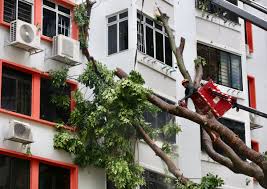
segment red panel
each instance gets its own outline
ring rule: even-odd
[[[40,26],[41,29],[42,17],[42,0],[35,0],[34,3],[34,23],[36,26]]]
[[[202,113],[206,113],[211,110],[213,114],[217,117],[221,117],[232,107],[236,100],[232,97],[226,94],[221,92],[214,83],[213,81],[210,81],[198,89],[198,92],[193,95],[192,94],[192,99]],[[218,94],[220,95],[215,95],[214,92]]]
[[[249,91],[249,95],[250,105],[249,103],[250,107],[251,107],[255,109],[256,109],[256,93],[255,78],[253,76],[249,76],[247,77],[248,79],[249,90],[248,93]]]
[[[252,23],[246,21],[246,31],[247,43],[249,47],[249,52],[252,53],[254,52],[253,37],[252,27]]]
[[[32,161],[31,159],[30,174],[30,189],[38,189],[39,187],[39,164],[38,160],[34,159]]]
[[[259,152],[259,143],[257,141],[253,140],[251,142],[251,148],[257,152]]]
[[[32,75],[32,114],[31,114],[33,118],[39,119],[40,117],[40,74],[39,74],[36,73]]]

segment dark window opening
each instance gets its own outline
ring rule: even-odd
[[[147,26],[146,29],[146,54],[150,56],[154,57],[154,33],[152,28],[151,30],[151,28]]]
[[[39,189],[70,189],[70,170],[45,164],[41,163],[40,162],[39,169]]]
[[[68,108],[60,107],[56,106],[52,101],[53,97],[56,96],[68,96],[70,99],[71,93],[70,85],[63,88],[59,89],[54,88],[52,85],[52,81],[48,79],[42,78],[41,79],[41,85],[40,104],[40,118],[48,121],[57,122],[62,122],[67,123],[70,115],[70,104]]]
[[[0,174],[1,172],[0,187],[2,189],[29,189],[30,187],[30,163],[28,160],[18,159],[16,158],[3,155],[0,154]]]
[[[108,55],[109,55],[129,49],[128,48],[128,13],[127,11],[107,18],[108,26]]]
[[[31,105],[32,83],[32,75],[28,74],[3,66],[2,71],[2,87],[1,104],[1,108],[11,111],[27,115],[31,115]]]
[[[30,23],[32,23],[32,4],[26,2],[21,0],[15,1],[17,0],[4,0],[4,21],[9,23],[17,19]]]
[[[207,65],[205,65],[203,72],[203,78],[204,80],[208,80],[212,79],[215,82],[222,85],[236,89],[241,90],[243,90],[242,76],[241,57],[230,53],[226,52],[210,47],[201,44],[197,44],[197,54],[206,60]]]
[[[219,17],[223,19],[229,20],[236,23],[239,23],[239,20],[237,15],[227,10],[221,8],[214,5],[210,2],[208,5],[208,6],[206,11],[211,14],[215,14]],[[201,9],[202,6],[205,1],[203,0],[196,0],[196,7]],[[235,5],[239,4],[238,3],[237,0],[226,0],[229,2]]]
[[[169,40],[169,38],[165,36],[165,63],[170,66],[172,67],[172,52]]]
[[[146,184],[146,185],[140,187],[140,189],[175,189],[175,179],[170,178],[165,176],[151,171],[145,170],[144,175],[145,180]],[[166,178],[169,178],[170,180],[170,182],[168,183],[166,182]]]
[[[117,25],[112,25],[108,27],[108,54],[110,54],[108,55],[113,54],[117,52]]]
[[[144,113],[144,117],[145,121],[151,124],[151,128],[152,127],[156,129],[159,129],[163,127],[167,124],[170,123],[174,123],[175,121],[175,116],[165,111],[159,111],[161,112],[154,113],[146,112]],[[171,136],[165,136],[164,134],[160,134],[159,137],[160,140],[166,141],[172,144],[176,143],[176,136],[175,134]],[[171,104],[173,104],[174,103],[170,101],[162,98],[165,101]]]
[[[164,51],[163,47],[164,49],[163,44],[163,34],[156,32],[156,59],[162,62],[164,62]]]
[[[67,36],[70,36],[71,30],[70,31],[71,26],[70,15],[71,12],[70,9],[66,8],[49,1],[43,0],[43,21],[42,26],[43,32],[42,30],[43,35],[47,36],[48,37],[52,37],[57,35],[60,34]]]

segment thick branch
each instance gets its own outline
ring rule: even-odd
[[[144,140],[150,147],[155,153],[158,157],[159,157],[165,162],[167,166],[169,171],[178,179],[179,179],[182,184],[186,185],[189,181],[189,179],[184,177],[180,170],[178,169],[170,157],[166,155],[166,153],[162,151],[162,149],[158,147],[155,143],[146,133],[143,129],[143,128],[139,126],[135,126],[135,127]]]
[[[200,85],[203,75],[203,68],[202,64],[199,64],[195,65],[195,70],[196,74],[195,72],[194,86],[196,89],[200,87]]]
[[[164,12],[163,14],[159,8],[158,9],[159,13],[158,18],[162,23],[169,38],[169,40],[172,51],[176,57],[177,65],[181,73],[186,80],[187,78],[192,85],[192,80],[190,75],[188,71],[185,66],[183,58],[183,54],[185,43],[185,39],[183,38],[181,38],[180,46],[178,48],[176,45],[175,38],[173,34],[173,32],[168,23],[169,19],[169,18]]]

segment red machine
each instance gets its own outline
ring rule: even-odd
[[[235,98],[231,96],[221,92],[217,87],[211,79],[210,81],[198,89],[198,91],[192,94],[191,98],[196,106],[200,109],[201,112],[205,114],[209,111],[210,111],[217,117],[221,117],[230,109],[231,109],[236,102]]]

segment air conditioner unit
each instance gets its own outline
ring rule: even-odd
[[[261,117],[257,115],[251,113],[249,114],[250,120],[250,124],[251,130],[255,129],[262,128],[261,119]]]
[[[33,143],[33,139],[31,130],[29,124],[21,122],[16,120],[12,120],[9,128],[8,137],[5,139],[8,140],[21,143],[24,144],[28,144]]]
[[[40,50],[40,36],[39,36],[37,28],[32,24],[19,20],[16,20],[11,22],[10,31],[10,45],[18,47],[24,49],[28,51]]]
[[[69,37],[62,35],[58,35],[53,38],[52,60],[53,59],[62,62],[71,66],[74,66],[81,61],[79,59],[80,42]]]

